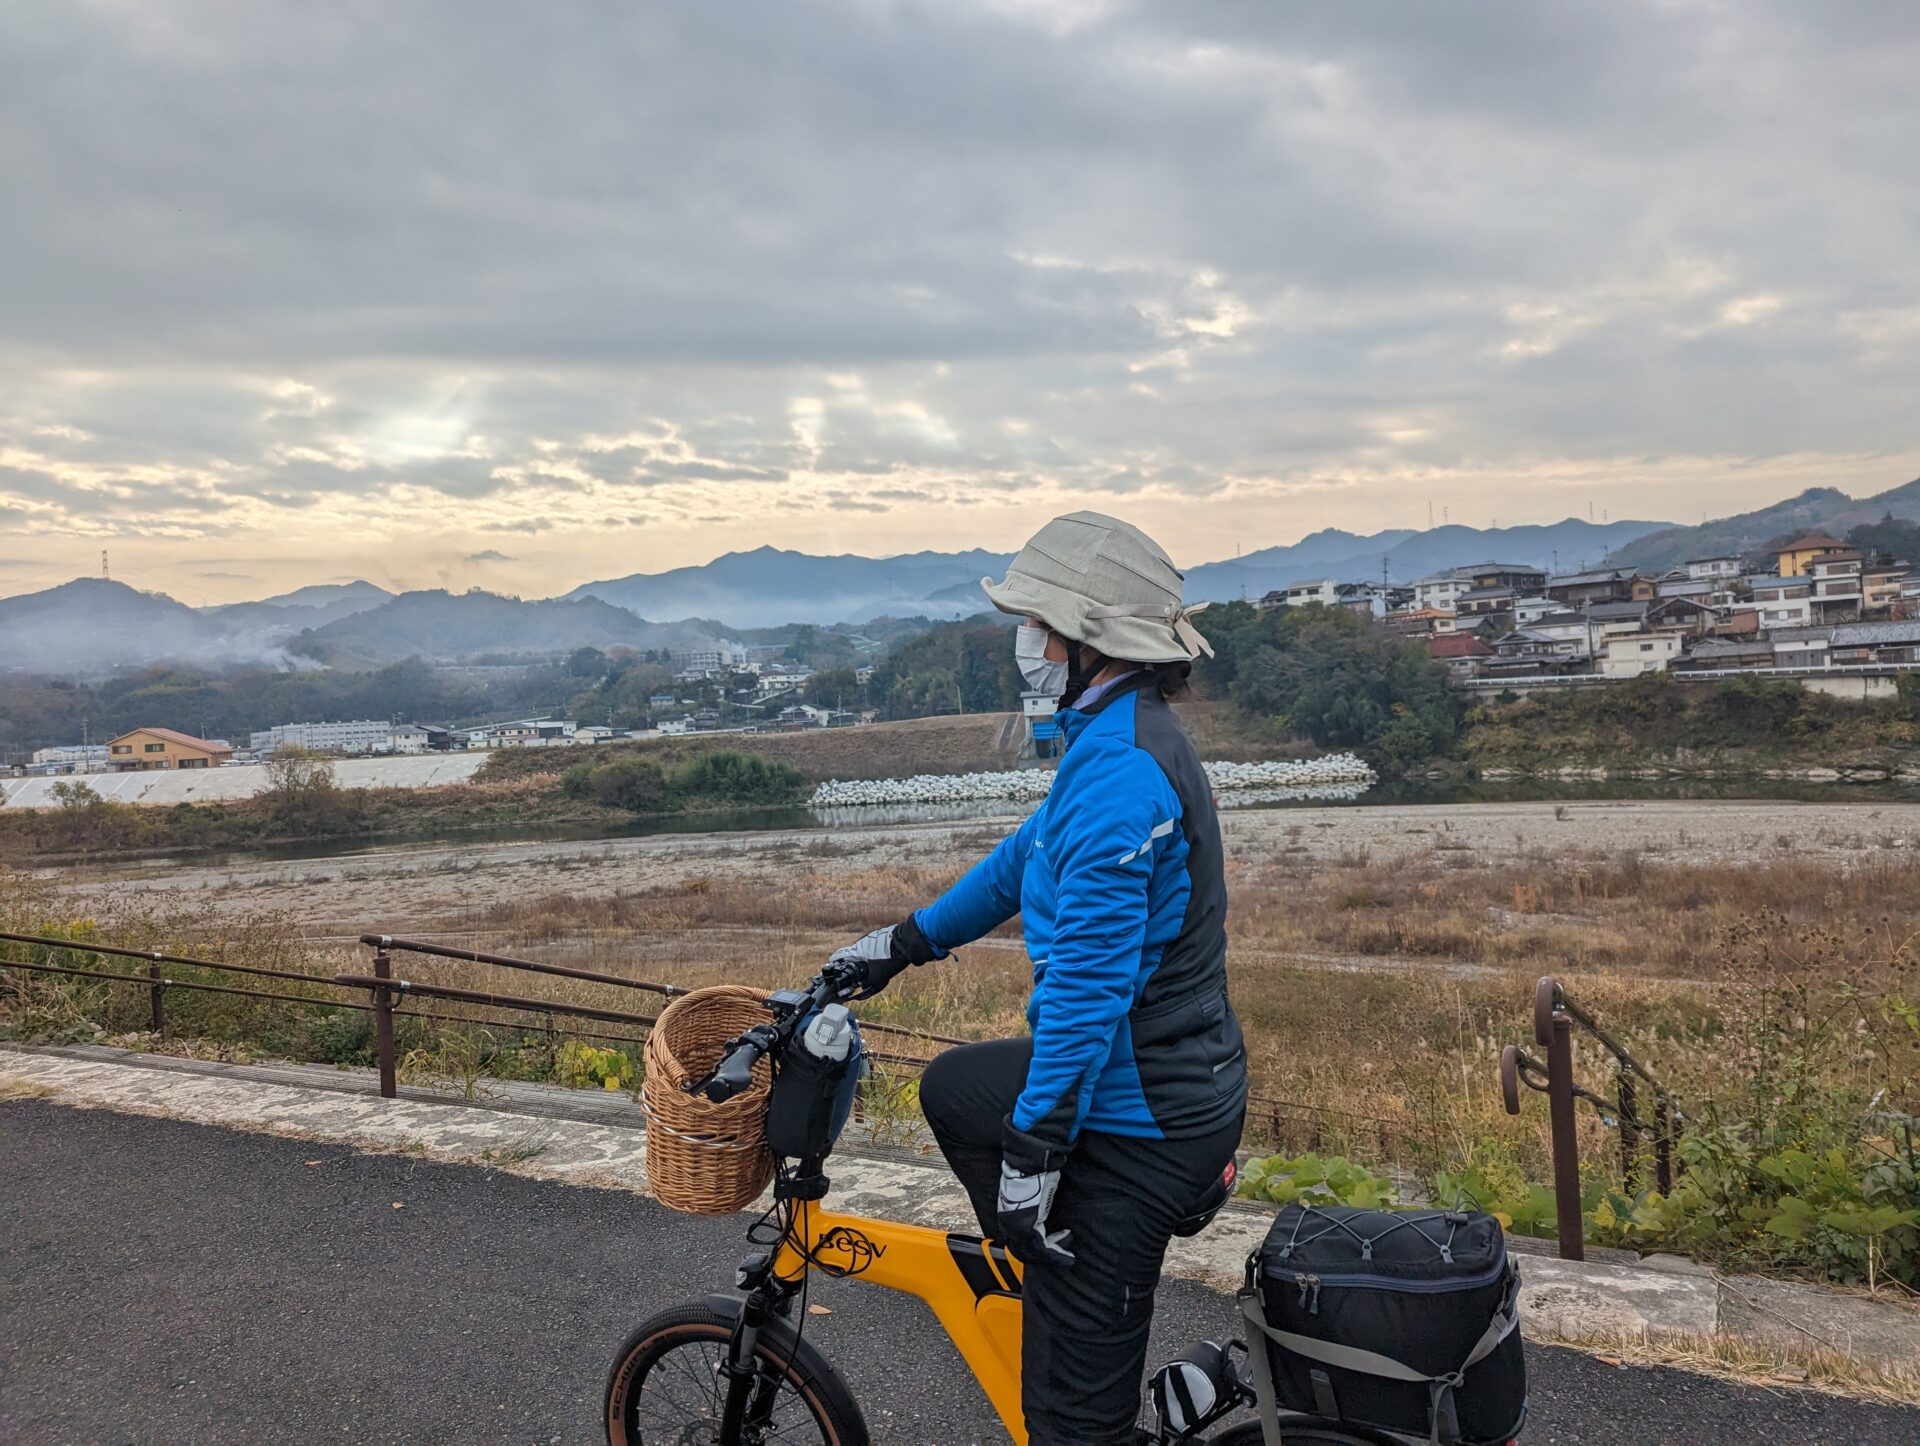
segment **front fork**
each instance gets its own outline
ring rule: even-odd
[[[757,1440],[768,1427],[780,1384],[779,1370],[758,1361],[756,1351],[761,1330],[775,1314],[785,1314],[792,1297],[793,1289],[772,1272],[773,1254],[753,1256],[738,1269],[737,1282],[747,1290],[739,1318],[730,1338],[727,1357],[720,1370],[726,1382],[719,1438],[723,1446],[741,1446],[750,1439]]]

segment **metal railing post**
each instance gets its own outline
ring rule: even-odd
[[[391,988],[383,984],[371,991],[374,1008],[377,1062],[381,1097],[390,1099],[397,1098],[396,1060]],[[389,937],[381,935],[373,962],[373,971],[376,978],[385,981],[392,978],[392,969]]]
[[[1541,978],[1535,990],[1535,1040],[1547,1049],[1548,1089],[1556,1207],[1557,1247],[1561,1259],[1584,1260],[1584,1232],[1580,1193],[1578,1151],[1571,1042],[1571,1020],[1559,1009],[1556,985],[1550,977]]]
[[[1623,1178],[1630,1192],[1636,1188],[1640,1171],[1638,1155],[1639,1139],[1636,1086],[1632,1073],[1624,1064],[1617,1069],[1617,1081]]]
[[[165,1030],[164,995],[165,982],[161,956],[157,951],[149,962],[150,1031],[157,1036],[163,1035]]]
[[[1670,1097],[1662,1093],[1657,1100],[1658,1120],[1655,1138],[1655,1175],[1657,1188],[1664,1195],[1670,1194],[1673,1187],[1673,1161],[1672,1150],[1674,1139],[1677,1109]]]

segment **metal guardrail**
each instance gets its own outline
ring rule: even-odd
[[[340,973],[330,977],[43,935],[0,932],[0,941],[83,954],[146,961],[146,973],[116,973],[55,964],[0,959],[0,968],[139,986],[149,991],[150,1032],[165,1036],[167,991],[203,992],[311,1007],[372,1013],[375,1033],[375,1060],[382,1097],[397,1098],[399,1061],[393,1021],[404,1018],[522,1029],[527,1025],[509,1019],[406,1008],[408,999],[443,1001],[502,1011],[543,1016],[549,1059],[557,1056],[556,1017],[620,1025],[640,1032],[618,1034],[575,1028],[567,1034],[631,1046],[641,1044],[658,1016],[531,997],[413,981],[394,974],[394,955],[410,953],[586,981],[673,998],[691,992],[685,987],[377,934],[357,936],[374,951],[371,974]],[[1371,1136],[1385,1153],[1412,1134],[1409,1122],[1383,1119],[1254,1093],[1248,1099],[1248,1120],[1267,1124],[1276,1140],[1297,1139],[1316,1149],[1324,1139]],[[365,1001],[292,994],[169,977],[161,966],[170,963],[194,968],[293,981],[336,991],[366,995]],[[862,1033],[899,1037],[945,1048],[973,1041],[863,1018]],[[868,1049],[871,1059],[910,1071],[922,1070],[930,1057]]]
[[[1676,1166],[1674,1148],[1684,1116],[1673,1094],[1638,1061],[1628,1049],[1569,997],[1560,982],[1545,976],[1536,985],[1533,1014],[1535,1041],[1547,1051],[1545,1063],[1515,1044],[1502,1051],[1500,1070],[1504,1105],[1509,1114],[1519,1115],[1521,1085],[1548,1096],[1556,1208],[1556,1233],[1560,1257],[1573,1260],[1585,1258],[1575,1109],[1577,1100],[1589,1101],[1605,1125],[1620,1130],[1623,1174],[1631,1188],[1641,1169],[1640,1145],[1643,1138],[1652,1140],[1656,1187],[1663,1193],[1671,1192]],[[1576,1024],[1587,1031],[1614,1059],[1617,1096],[1611,1099],[1581,1086],[1573,1076],[1572,1031]],[[1644,1084],[1653,1096],[1652,1120],[1643,1119],[1639,1112],[1639,1088]]]

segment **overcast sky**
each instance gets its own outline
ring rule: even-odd
[[[113,556],[116,574],[199,603],[360,576],[391,586],[483,585],[532,595],[762,544],[865,553],[1015,544],[1051,512],[1088,505],[1138,519],[1189,563],[1337,527],[1540,521],[1581,514],[1698,520],[1823,484],[1877,492],[1920,472],[1920,6],[1896,3],[1487,3],[1473,6],[1000,0],[828,3],[124,3],[6,0],[0,34],[0,594],[52,584]]]

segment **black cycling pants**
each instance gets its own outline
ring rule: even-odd
[[[1075,1263],[1070,1269],[1044,1263],[1027,1266],[1024,1273],[1022,1382],[1025,1419],[1032,1446],[1133,1446],[1155,1291],[1173,1228],[1224,1169],[1240,1140],[1241,1120],[1230,1126],[1185,1140],[1153,1140],[1083,1131],[1072,1149],[1047,1223],[1048,1229],[1071,1228]],[[947,1160],[967,1191],[985,1234],[995,1235],[1002,1127],[1025,1083],[1033,1046],[1030,1039],[1010,1039],[956,1047],[931,1062],[920,1083],[922,1109]]]

